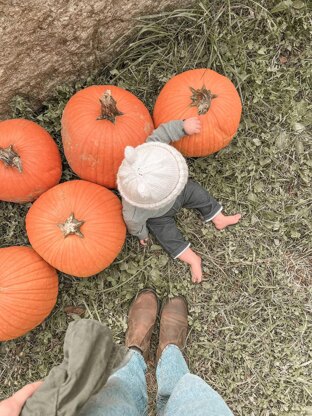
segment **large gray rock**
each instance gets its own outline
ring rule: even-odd
[[[149,13],[159,12],[169,7],[172,8],[190,5],[190,0],[51,0],[0,0],[0,36],[1,40],[0,57],[0,83],[1,87],[0,104],[0,117],[5,118],[9,113],[9,105],[13,95],[27,95],[32,101],[37,102],[47,98],[55,86],[77,79],[80,79],[100,67],[103,63],[108,62],[112,55],[107,53],[108,47],[117,40],[135,24],[133,17]]]

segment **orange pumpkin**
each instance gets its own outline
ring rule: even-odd
[[[33,248],[39,253],[41,257],[54,267],[62,272],[79,277],[87,277],[98,273],[111,264],[120,251],[125,240],[126,230],[121,211],[121,202],[115,194],[102,186],[81,180],[75,180],[59,184],[42,195],[34,203],[26,215],[26,228],[29,240]]]
[[[103,185],[109,188],[115,188],[117,171],[124,157],[124,150],[127,145],[136,146],[144,142],[153,129],[152,119],[145,105],[131,93],[116,86],[105,85],[103,86],[92,86],[78,92],[70,99],[65,108],[62,118],[62,137],[65,155],[72,170],[80,177],[89,181]]]
[[[12,119],[0,122],[0,200],[21,203],[32,201],[44,192],[58,183],[61,177],[62,168],[61,165],[61,158],[56,144],[48,132],[43,128],[31,121],[23,119]]]
[[[173,144],[180,152],[186,156],[192,157],[205,156],[214,153],[228,145],[236,132],[239,125],[242,107],[240,98],[232,82],[227,78],[210,69],[195,69],[187,71],[175,76],[168,81],[161,91],[156,101],[153,114],[154,122],[156,127],[171,120],[182,119],[199,116],[201,123],[201,132],[190,136],[185,136]]]
[[[58,291],[58,280],[56,271],[41,258],[32,248],[23,246],[13,246],[6,248],[0,248],[0,341],[5,341],[16,338],[26,333],[41,323],[50,313],[56,302]]]

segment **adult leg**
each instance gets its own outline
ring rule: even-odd
[[[142,354],[136,351],[130,351],[131,357],[127,364],[110,376],[104,388],[95,395],[91,397],[81,410],[78,416],[140,416],[147,415],[147,392],[145,376],[146,366]]]
[[[172,393],[162,414],[166,416],[233,416],[233,414],[227,405],[219,394],[198,376],[191,374],[185,374],[176,385]]]
[[[145,374],[146,366],[144,358],[147,358],[149,350],[151,337],[158,312],[158,301],[156,296],[152,290],[142,290],[135,298],[130,307],[128,317],[128,328],[126,334],[125,345],[131,349],[131,358],[127,364],[112,375],[103,389],[96,395],[92,397],[84,407],[82,413],[78,416],[141,416],[147,414],[147,398]]]
[[[157,415],[162,416],[234,416],[220,395],[198,376],[189,373],[189,370],[180,350],[176,345],[171,344],[165,348],[158,363],[157,370],[158,393],[157,408]]]
[[[179,348],[175,344],[170,344],[165,347],[159,359],[156,371],[157,382],[158,386],[157,403],[157,415],[163,415],[168,401],[174,390],[176,386],[183,377],[184,376],[189,373],[188,367]]]
[[[187,327],[187,306],[183,297],[177,297],[167,301],[162,310],[161,316],[159,346],[157,352],[158,363],[156,373],[158,385],[157,412],[158,416],[233,416],[232,413],[218,393],[216,392],[200,378],[189,373],[188,367],[180,350],[184,347],[186,341]]]
[[[159,344],[156,355],[157,365],[156,374],[158,386],[157,403],[157,411],[159,415],[163,414],[166,404],[176,385],[183,376],[189,372],[187,365],[180,350],[185,344],[187,333],[187,304],[183,297],[179,296],[171,299],[167,299],[162,308],[161,315],[160,327]]]

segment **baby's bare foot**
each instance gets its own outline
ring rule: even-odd
[[[197,257],[196,261],[192,262],[191,266],[192,282],[195,283],[200,283],[202,280],[202,271],[201,262],[201,258],[197,256]]]
[[[201,258],[189,247],[179,255],[178,258],[191,266],[192,282],[195,283],[199,283],[202,281],[202,277]]]
[[[232,215],[230,216],[226,216],[221,213],[215,217],[212,221],[217,229],[220,230],[224,229],[225,228],[230,225],[234,225],[234,224],[238,223],[241,218],[241,214]]]

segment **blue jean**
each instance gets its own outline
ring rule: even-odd
[[[156,371],[158,390],[156,405],[158,416],[233,416],[231,411],[218,393],[214,390],[198,376],[190,374],[188,367],[179,348],[174,345],[169,345],[164,350],[160,358]],[[91,397],[80,412],[78,416],[147,416],[147,392],[145,375],[146,365],[141,354],[133,350],[131,357],[127,364],[110,376],[106,385],[99,393]]]

